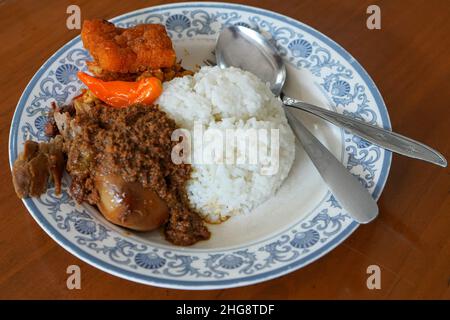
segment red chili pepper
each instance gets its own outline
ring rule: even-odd
[[[82,72],[78,72],[78,77],[92,92],[99,99],[114,107],[126,107],[130,105],[140,103],[150,105],[158,98],[162,92],[162,85],[160,80],[154,77],[144,78],[136,82],[116,81],[104,81]]]

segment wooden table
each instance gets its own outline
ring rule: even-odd
[[[79,32],[65,28],[67,5],[77,4],[81,7],[82,19],[96,17],[109,18],[136,9],[161,3],[161,1],[63,1],[1,0],[0,5],[0,89],[0,133],[2,148],[0,155],[0,212],[2,220],[0,227],[0,298],[89,299],[129,298],[138,299],[247,299],[374,298],[450,298],[450,170],[394,155],[389,178],[379,202],[381,214],[375,222],[361,227],[345,242],[320,260],[304,268],[272,281],[237,289],[195,292],[164,289],[137,284],[110,275],[94,268],[72,256],[48,237],[32,218],[14,192],[11,182],[7,145],[10,122],[18,99],[30,78],[50,55]],[[293,17],[315,28],[334,39],[350,52],[365,68],[372,77],[380,90],[388,107],[393,127],[396,131],[434,146],[450,159],[450,8],[448,0],[411,1],[333,0],[309,0],[261,1],[251,0],[241,2],[268,9]],[[375,1],[381,7],[382,30],[367,30],[366,25],[366,8]],[[82,290],[68,290],[66,286],[66,267],[71,264],[80,265],[82,273]],[[382,285],[381,290],[368,290],[366,286],[366,267],[374,263],[381,267]]]

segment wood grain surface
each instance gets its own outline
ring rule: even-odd
[[[361,227],[341,245],[320,260],[302,269],[268,282],[241,288],[210,291],[188,291],[164,289],[137,284],[110,275],[90,266],[71,255],[58,245],[36,224],[14,192],[11,181],[7,147],[10,124],[17,101],[29,80],[47,58],[80,31],[66,29],[66,7],[72,3],[80,6],[83,19],[96,17],[109,18],[137,9],[163,3],[159,0],[110,1],[2,0],[0,4],[0,135],[1,141],[0,164],[0,299],[26,299],[30,298],[51,299],[185,299],[377,299],[381,298],[432,299],[450,299],[450,171],[429,164],[394,155],[388,182],[379,201],[380,215],[373,223]],[[359,61],[372,77],[383,95],[395,130],[437,148],[449,159],[450,155],[450,2],[446,0],[384,0],[281,0],[243,1],[243,3],[275,11],[299,20],[317,29],[341,44]],[[66,286],[66,267],[71,264],[80,265],[82,274],[82,290],[68,290]],[[381,7],[382,30],[367,30],[366,25],[366,8],[371,4],[377,4]],[[368,290],[366,286],[366,269],[371,263],[381,266],[382,286],[380,290]]]

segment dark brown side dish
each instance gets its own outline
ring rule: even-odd
[[[63,151],[63,140],[60,136],[47,143],[45,142],[39,143],[29,140],[25,142],[23,151],[13,165],[13,182],[17,194],[20,198],[38,196],[45,192],[47,188],[49,177],[55,185],[55,194],[61,194],[61,181],[65,163]]]
[[[15,162],[13,168],[13,180],[17,195],[21,197],[38,196],[46,191],[49,178],[54,181],[56,194],[61,191],[61,179],[64,167],[71,177],[70,194],[79,203],[86,202],[97,207],[106,219],[118,225],[137,231],[150,231],[163,225],[166,239],[174,244],[186,246],[209,238],[210,234],[199,215],[190,208],[186,191],[186,184],[191,174],[191,166],[186,164],[174,164],[171,159],[172,147],[179,142],[171,141],[171,135],[178,126],[157,105],[128,103],[122,107],[113,107],[100,100],[89,90],[84,90],[67,105],[60,107],[53,104],[45,131],[51,139],[48,143],[25,142],[23,151]],[[104,81],[139,81],[144,78],[155,77],[162,82],[193,73],[182,68],[180,63],[175,62],[176,57],[170,40],[163,26],[146,24],[127,29],[119,28],[104,20],[88,20],[83,24],[82,41],[95,60],[88,62],[88,67],[97,79]],[[128,82],[118,85],[122,89],[128,86]]]
[[[174,164],[171,159],[172,148],[177,142],[171,141],[171,134],[177,128],[174,122],[155,105],[150,106],[136,105],[125,108],[109,108],[95,98],[91,103],[80,112],[70,122],[77,132],[73,139],[66,139],[65,149],[67,154],[67,170],[73,179],[70,188],[71,195],[80,203],[85,201],[93,205],[103,206],[102,213],[108,214],[106,207],[117,207],[109,204],[112,200],[104,194],[108,184],[122,189],[114,197],[122,207],[124,202],[126,205],[115,223],[128,227],[129,219],[133,219],[133,213],[138,210],[145,219],[146,208],[136,200],[136,194],[145,190],[150,190],[155,193],[154,199],[159,198],[163,200],[157,207],[168,205],[168,215],[160,208],[163,223],[166,223],[165,232],[167,239],[177,245],[189,245],[209,237],[209,233],[198,215],[189,209],[185,188],[185,184],[190,177],[191,167],[186,164]],[[149,215],[154,216],[158,209],[153,206]],[[140,225],[136,226],[136,221],[131,221],[133,229],[139,229]]]

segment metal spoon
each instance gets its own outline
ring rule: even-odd
[[[276,48],[265,38],[255,30],[240,26],[231,26],[223,30],[220,35],[216,47],[216,57],[219,67],[230,66],[235,66],[252,72],[265,81],[269,82],[273,93],[280,96],[285,105],[306,111],[330,122],[337,126],[342,127],[366,140],[386,149],[406,156],[426,161],[443,167],[447,167],[447,161],[439,152],[424,144],[396,133],[384,129],[320,107],[295,99],[286,96],[281,92],[286,78],[286,71],[282,59],[278,56]]]
[[[362,185],[328,150],[318,139],[314,137],[298,119],[294,117],[289,108],[285,108],[288,120],[295,134],[337,200],[353,219],[360,223],[368,223],[378,215],[378,207],[376,202]],[[244,27],[228,27],[221,32],[216,45],[215,52],[217,63],[221,68],[233,66],[249,71],[260,77],[264,82],[269,82],[273,93],[278,96],[281,92],[286,78],[285,67],[282,60],[278,55],[274,47],[263,37],[258,33]]]

